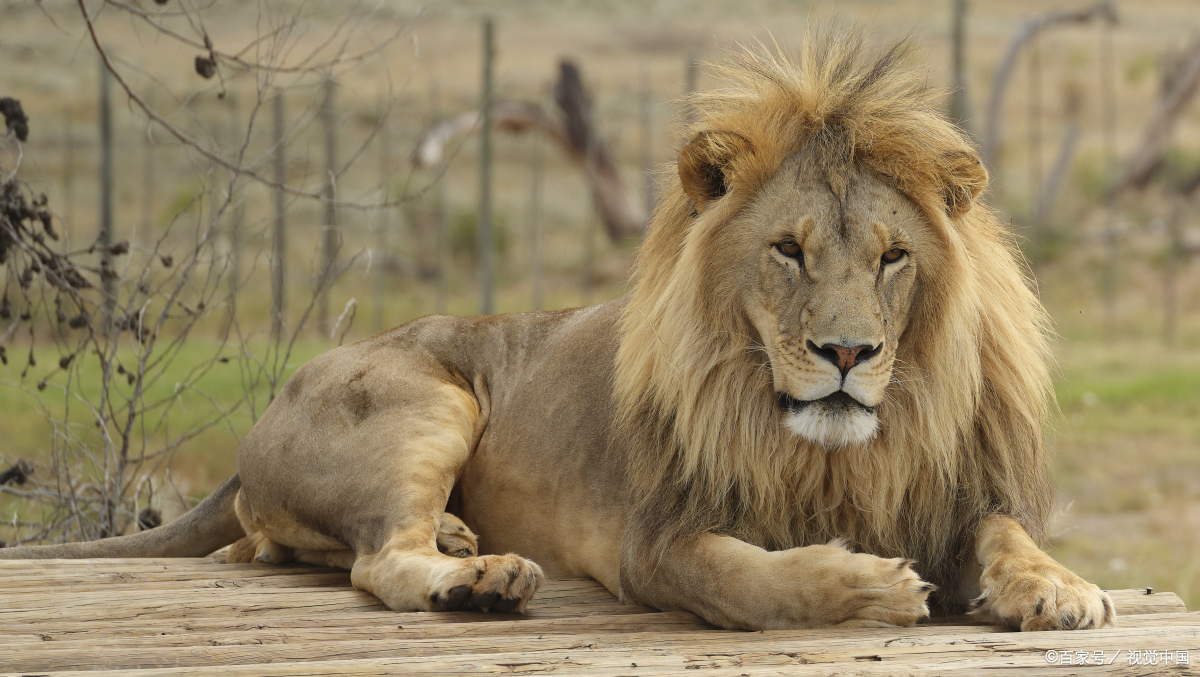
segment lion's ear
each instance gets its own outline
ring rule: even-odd
[[[706,204],[725,195],[729,186],[727,170],[730,161],[750,148],[750,142],[740,135],[730,132],[719,132],[708,131],[698,133],[681,149],[678,162],[678,168],[683,190],[696,206],[697,211],[703,210]]]
[[[978,155],[970,150],[945,155],[941,166],[943,187],[942,191],[947,213],[952,217],[958,217],[968,212],[981,192],[986,188],[988,181],[988,174]]]

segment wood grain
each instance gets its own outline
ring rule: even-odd
[[[102,675],[255,675],[508,674],[616,675],[649,674],[827,674],[832,667],[850,674],[1025,674],[1040,668],[1057,674],[1159,674],[1163,666],[1130,666],[1125,655],[1111,665],[1051,666],[1045,660],[1047,650],[1069,651],[1187,650],[1200,661],[1200,613],[1190,613],[1172,592],[1110,591],[1119,615],[1119,627],[1080,632],[1020,633],[965,618],[941,618],[913,628],[787,631],[757,633],[717,630],[691,614],[621,604],[594,580],[549,580],[525,615],[466,613],[397,613],[386,609],[371,595],[352,589],[347,572],[306,566],[226,565],[213,558],[179,560],[0,561],[0,671],[6,674]],[[1172,674],[1196,674],[1190,665],[1172,667]]]

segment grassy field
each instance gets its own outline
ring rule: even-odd
[[[1163,360],[1161,348],[1134,341],[1093,342],[1070,341],[1069,350],[1060,350],[1063,371],[1055,387],[1062,413],[1052,440],[1055,447],[1054,477],[1060,489],[1060,509],[1054,529],[1053,553],[1078,572],[1106,588],[1151,587],[1178,592],[1193,609],[1200,603],[1200,571],[1195,554],[1200,546],[1200,351],[1171,351],[1171,360]]]
[[[1170,344],[1161,336],[1163,233],[1152,224],[1170,210],[1155,190],[1123,200],[1115,219],[1122,234],[1112,318],[1098,291],[1109,259],[1101,232],[1107,226],[1096,193],[1104,184],[1099,28],[1075,25],[1039,39],[1040,91],[1027,59],[1020,60],[1006,102],[1000,163],[993,168],[992,202],[1010,219],[1037,266],[1039,292],[1055,320],[1059,416],[1049,433],[1059,494],[1052,549],[1064,563],[1105,587],[1151,586],[1180,593],[1192,609],[1200,608],[1200,270],[1193,260],[1180,271],[1180,327]],[[403,208],[339,210],[343,261],[356,257],[329,293],[335,316],[353,299],[359,310],[344,339],[350,341],[436,310],[437,285],[419,270],[433,261],[431,172],[410,167],[406,155],[435,112],[450,115],[475,108],[479,91],[479,22],[486,13],[497,19],[499,95],[547,105],[560,57],[577,59],[595,103],[597,121],[630,185],[641,191],[646,149],[652,166],[671,162],[678,144],[678,113],[669,103],[685,91],[685,64],[698,57],[721,61],[723,49],[758,39],[794,48],[813,19],[861,21],[877,41],[915,34],[912,59],[929,67],[932,85],[949,83],[948,0],[818,3],[696,1],[549,3],[528,1],[413,3],[396,0],[359,27],[364,45],[398,31],[401,39],[375,57],[337,68],[340,156],[361,152],[340,177],[339,194],[367,204],[381,196],[413,196]],[[233,193],[243,229],[235,242],[229,214],[220,219],[213,260],[241,253],[237,315],[249,338],[222,344],[219,310],[197,330],[153,385],[147,398],[163,398],[168,427],[145,438],[151,450],[195,426],[213,423],[170,456],[171,477],[183,493],[202,497],[235,470],[237,444],[269,400],[269,384],[245,385],[265,347],[272,194],[261,185],[242,180]],[[20,177],[48,196],[75,248],[87,247],[97,230],[95,64],[72,1],[46,0],[0,9],[0,96],[20,97],[31,120],[31,140],[21,148]],[[233,156],[235,126],[247,141],[247,165],[266,171],[272,134],[253,77],[228,70],[221,81],[200,79],[191,69],[195,53],[112,11],[97,23],[134,86],[164,115],[214,150]],[[223,196],[223,171],[160,133],[147,146],[145,117],[117,93],[117,235],[134,241],[134,263],[144,261],[157,238],[161,253],[185,254]],[[613,244],[602,237],[580,172],[562,154],[544,149],[540,211],[545,255],[545,308],[560,308],[613,299],[626,291],[634,243]],[[1122,4],[1123,20],[1112,32],[1117,156],[1132,152],[1158,95],[1158,59],[1165,46],[1180,46],[1200,25],[1191,5],[1174,0]],[[63,419],[62,375],[53,371],[61,352],[39,334],[32,347],[38,365],[22,376],[30,341],[23,330],[6,335],[9,365],[0,369],[0,466],[25,457],[47,472],[55,437],[50,419]],[[504,312],[532,309],[530,224],[535,143],[529,136],[498,136],[495,210],[505,246],[498,253],[497,308]],[[971,4],[968,95],[976,113],[967,124],[979,131],[997,61],[1023,20],[1050,8],[1038,0]],[[319,76],[287,78],[290,183],[308,191],[321,189],[323,160],[316,111]],[[289,198],[289,321],[294,322],[313,292],[322,208],[312,200]],[[1047,171],[1071,118],[1083,129],[1080,149],[1045,234],[1029,226],[1030,176]],[[469,241],[477,199],[477,149],[472,137],[457,142],[442,183],[450,230]],[[253,42],[257,24],[251,5],[217,5],[205,20],[220,49],[234,50]],[[477,312],[473,254],[460,242],[450,256],[445,309],[461,315]],[[1175,155],[1184,166],[1200,155],[1200,116],[1194,103],[1179,121]],[[296,55],[320,43],[340,17],[310,16],[295,34]],[[281,375],[339,342],[306,328]],[[73,400],[71,431],[94,443],[97,432],[80,400]],[[183,508],[170,492],[161,492],[156,503],[169,519]],[[367,140],[389,105],[388,138]],[[10,496],[2,496],[0,522],[22,506]],[[1184,226],[1189,243],[1200,236],[1190,207]],[[697,87],[717,86],[709,70],[700,71]],[[12,167],[18,155],[5,145],[0,165]],[[93,400],[96,382],[83,380],[81,396]],[[1076,119],[1067,100],[1082,97]],[[1042,107],[1036,128],[1029,110]]]

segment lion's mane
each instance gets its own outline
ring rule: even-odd
[[[1024,263],[1008,229],[978,197],[988,177],[963,133],[939,112],[938,95],[925,87],[925,75],[904,65],[904,42],[871,57],[860,35],[835,37],[831,34],[807,36],[804,49],[794,58],[761,48],[743,51],[721,70],[729,87],[693,95],[691,133],[726,132],[735,147],[713,146],[726,166],[727,197],[698,215],[676,176],[665,179],[661,200],[637,258],[634,287],[622,319],[615,378],[620,428],[631,445],[629,475],[636,504],[636,526],[654,535],[649,558],[678,538],[705,531],[729,534],[772,550],[848,538],[856,549],[887,557],[913,557],[922,576],[944,587],[957,583],[975,523],[991,511],[1012,515],[1041,541],[1051,502],[1042,430],[1052,408],[1047,319],[1024,274]],[[766,357],[737,301],[744,292],[711,235],[741,209],[787,157],[803,150],[829,168],[866,166],[889,180],[923,211],[939,240],[938,250],[921,252],[909,322],[899,341],[894,377],[879,411],[881,433],[867,445],[829,450],[792,436],[781,424]]]

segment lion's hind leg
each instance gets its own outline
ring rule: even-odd
[[[405,392],[396,396],[405,406],[373,418],[379,430],[390,431],[384,437],[376,433],[371,439],[385,439],[389,445],[372,455],[376,480],[367,492],[360,487],[362,505],[384,520],[378,527],[361,531],[350,545],[357,555],[350,573],[354,586],[375,595],[396,611],[470,610],[522,611],[544,579],[540,566],[514,554],[479,556],[476,536],[455,516],[445,513],[450,493],[487,421],[486,385],[479,381],[470,390],[451,382],[412,381],[405,384]]]

